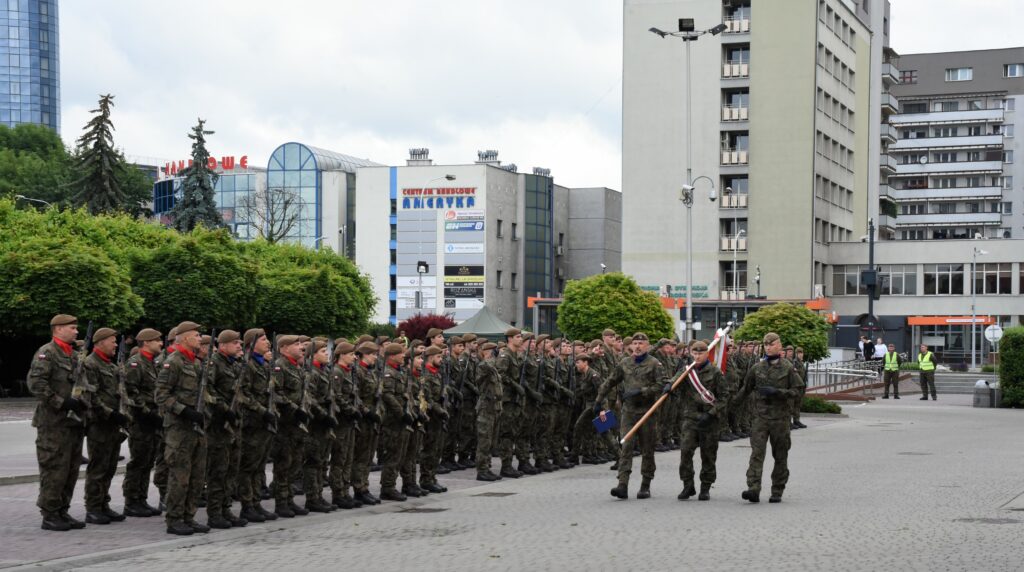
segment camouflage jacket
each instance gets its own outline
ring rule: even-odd
[[[623,358],[611,372],[599,389],[597,401],[601,402],[615,389],[621,387],[623,391],[623,403],[632,407],[643,408],[649,407],[660,396],[662,389],[668,378],[664,368],[658,359],[644,354],[641,358],[629,357]]]
[[[741,400],[754,393],[754,411],[757,416],[767,420],[778,420],[788,418],[791,412],[789,399],[798,396],[800,390],[803,386],[803,382],[790,361],[782,357],[772,362],[764,358],[752,366],[745,376],[744,382],[736,399]],[[775,395],[769,396],[761,396],[759,389],[766,386],[774,387],[777,391]]]
[[[695,420],[705,413],[717,416],[726,408],[731,396],[724,375],[719,368],[708,360],[702,365],[694,368],[701,383],[715,398],[713,405],[705,403],[690,381],[689,377],[684,378],[675,391],[680,394],[684,419]]]
[[[186,419],[179,416],[186,407],[197,408],[199,401],[201,362],[192,354],[188,354],[182,349],[176,349],[165,358],[159,370],[156,387],[156,402],[164,416],[164,428],[191,424]]]
[[[56,341],[51,341],[38,349],[34,355],[27,378],[27,384],[31,393],[39,400],[32,419],[32,426],[37,427],[73,425],[78,424],[67,418],[65,411],[61,410],[65,399],[70,397],[74,381],[74,373],[77,360],[82,359],[76,350],[67,355]]]
[[[158,372],[155,356],[146,356],[144,352],[140,351],[128,359],[126,363],[125,380],[125,392],[136,409],[146,414],[155,414],[158,410],[155,400],[155,391]]]
[[[120,395],[118,390],[117,365],[111,358],[101,357],[97,351],[93,351],[84,361],[82,371],[88,383],[94,388],[89,395],[88,402],[89,406],[88,419],[92,422],[108,422],[111,412],[119,411],[120,401]]]
[[[479,396],[476,407],[478,412],[487,410],[498,412],[502,410],[504,387],[501,376],[496,367],[494,357],[478,362],[476,369],[476,385],[479,389]]]

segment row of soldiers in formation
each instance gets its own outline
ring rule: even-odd
[[[86,334],[92,348],[82,357],[77,349],[77,318],[60,314],[51,320],[52,340],[34,354],[28,385],[39,401],[33,420],[37,432],[42,529],[63,531],[86,526],[68,513],[85,436],[88,444],[85,496],[86,523],[101,524],[165,513],[168,533],[182,535],[319,512],[329,512],[447,491],[436,475],[475,466],[478,480],[490,481],[614,460],[620,482],[612,494],[625,499],[635,443],[641,449],[644,480],[638,498],[648,497],[655,449],[682,448],[683,499],[694,494],[692,456],[701,447],[701,499],[708,498],[719,436],[731,430],[750,434],[754,450],[750,465],[761,450],[755,479],[748,470],[751,499],[756,503],[765,443],[771,433],[777,471],[773,472],[773,500],[789,475],[773,434],[783,432],[776,414],[785,409],[786,450],[792,405],[804,387],[794,363],[771,353],[778,340],[765,340],[766,362],[782,368],[786,374],[754,375],[758,349],[749,343],[730,356],[727,380],[718,367],[707,367],[707,343],[675,344],[663,339],[653,347],[642,332],[624,339],[609,329],[591,343],[564,341],[510,329],[498,345],[471,334],[446,340],[440,330],[428,331],[426,342],[398,343],[365,335],[353,341],[293,335],[269,336],[260,328],[204,336],[198,323],[184,321],[166,336],[148,327],[134,336],[136,346],[127,357],[123,335],[106,327]],[[701,400],[691,384],[682,384],[656,418],[622,447],[616,430],[599,435],[591,422],[608,410],[618,411],[624,433],[693,361],[701,379],[715,371],[722,380],[708,378],[712,401]],[[123,482],[125,513],[111,509],[109,491],[123,440],[129,440],[130,457]],[[264,508],[267,462],[273,463],[273,512]],[[369,491],[369,476],[375,455],[382,473],[379,497]],[[159,508],[147,504],[151,476],[161,495]],[[208,522],[204,526],[194,519],[204,493]],[[491,472],[492,454],[500,458],[500,472]],[[304,507],[295,503],[296,489],[305,493]],[[239,515],[231,511],[233,498],[242,502]],[[769,397],[765,385],[779,389]]]

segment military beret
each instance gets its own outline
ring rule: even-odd
[[[547,340],[551,337],[550,336],[549,334],[542,334],[538,336],[537,337],[536,341],[539,343]]]
[[[390,343],[385,347],[384,352],[386,356],[390,356],[405,353],[405,348],[401,344],[395,343]]]
[[[681,342],[676,345],[676,350],[678,351],[682,351],[686,349],[687,348],[687,344],[683,342]]]
[[[427,333],[425,337],[429,339],[443,334],[442,330],[438,328],[430,328]]]
[[[519,329],[513,327],[508,329],[507,329],[504,334],[507,337],[513,337],[522,333]]]
[[[469,343],[477,340],[478,336],[477,335],[473,333],[469,333],[462,336],[462,338],[463,342],[468,344]]]
[[[381,348],[375,343],[371,341],[366,341],[359,345],[356,350],[360,353],[364,354],[368,354],[377,353]]]
[[[50,326],[60,326],[76,324],[78,319],[74,316],[65,314],[58,314],[53,317],[50,322]]]
[[[449,339],[449,342],[451,345],[464,344],[464,339],[458,336],[454,336]]]
[[[329,338],[326,336],[316,336],[312,338],[315,342],[316,341],[322,342],[326,344],[328,342]]]
[[[154,329],[150,328],[146,328],[138,332],[135,339],[139,342],[146,342],[156,340],[161,338],[161,333]]]
[[[425,344],[424,343],[423,341],[418,339],[415,339],[411,341],[409,345],[409,349],[414,349]]]
[[[803,353],[805,351],[803,347],[797,346],[795,349],[795,351],[799,353]],[[893,345],[895,344],[890,343],[887,345]]]
[[[177,335],[177,327],[173,327],[168,333],[167,337],[167,341],[170,342],[174,341]]]
[[[311,351],[311,354],[314,354],[318,352],[323,348],[327,347],[327,343],[322,341],[313,340]]]
[[[96,343],[109,337],[115,336],[119,333],[115,330],[110,328],[103,327],[94,332],[92,339],[93,343]]]
[[[308,342],[312,339],[310,336],[304,335],[297,335],[299,343],[304,343]]]
[[[648,341],[649,340],[647,336],[647,335],[642,332],[637,332],[632,336],[632,340],[635,341],[640,340],[644,341]]]
[[[390,338],[387,336],[378,336],[376,339],[376,343],[379,345],[385,344],[385,343],[389,342]]]
[[[231,343],[237,341],[241,339],[239,332],[227,329],[220,332],[217,339],[219,344],[224,344]]]
[[[579,353],[581,354],[576,354],[575,359],[585,361],[589,363],[592,361],[592,357],[589,354],[585,353]]]
[[[431,356],[443,354],[444,350],[440,347],[436,346],[430,346],[425,350],[424,355],[426,357],[431,357]]]
[[[343,343],[351,343],[347,338],[343,337],[339,337],[334,340],[335,347]],[[353,347],[356,345],[352,343]]]
[[[375,338],[372,335],[365,334],[358,337],[354,343],[357,347],[362,344],[366,342],[373,342]]]
[[[208,345],[210,344],[212,340],[212,336],[210,335],[202,335],[200,339],[201,346],[202,345]]]
[[[627,336],[627,337],[623,339],[624,344],[626,345],[630,345],[632,342],[633,341],[633,337],[631,336]]]
[[[603,329],[602,336],[613,336],[617,335],[615,331],[610,328],[608,328],[604,330]]]
[[[708,344],[701,340],[696,340],[691,344],[690,349],[692,351],[697,351],[704,352],[708,351]]]
[[[277,343],[279,348],[292,345],[299,342],[299,336],[293,335],[282,335],[278,336]]]
[[[174,331],[176,336],[192,331],[197,331],[202,327],[197,323],[189,321],[184,321],[177,326]]]
[[[531,332],[522,332],[522,336],[523,340],[529,340],[534,338],[536,336]]]
[[[492,350],[498,346],[495,343],[487,341],[479,349],[483,351],[484,351]]]
[[[549,339],[551,341],[553,345],[558,345],[562,343],[562,338],[560,337],[553,337]]]
[[[788,351],[791,350],[794,350],[794,346],[790,345],[788,345],[784,348]]]
[[[252,328],[245,331],[243,338],[244,345],[248,346],[252,344],[262,336],[265,336],[265,331],[260,328]]]
[[[768,345],[776,341],[780,340],[779,335],[773,332],[770,332],[765,334],[763,338],[763,344]]]
[[[343,343],[336,345],[334,352],[335,356],[339,356],[355,352],[355,347],[352,343],[344,342]]]

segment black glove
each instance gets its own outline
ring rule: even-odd
[[[665,395],[670,393],[672,389],[672,384],[673,383],[669,382],[664,385],[662,390],[662,394]]]
[[[163,423],[163,417],[156,412],[148,412],[143,415],[142,419],[144,419],[146,423],[153,427],[161,427]]]
[[[325,416],[325,422],[329,427],[333,428],[337,428],[339,425],[338,421],[333,417],[329,416]]]
[[[362,420],[363,419],[363,415],[358,409],[354,409],[351,415],[351,418],[356,421]]]
[[[405,425],[411,425],[415,422],[415,417],[411,414],[408,412],[403,412],[402,419]]]
[[[381,421],[381,417],[374,411],[368,411],[365,416],[365,417],[369,419],[375,423],[380,423]]]
[[[277,422],[277,417],[273,413],[268,410],[263,412],[262,417],[266,424],[273,424]]]
[[[238,420],[238,415],[233,411],[229,409],[223,412],[223,416],[228,423],[233,424]]]
[[[202,424],[204,421],[204,416],[194,408],[186,406],[179,415],[185,419],[195,424]]]
[[[64,398],[61,408],[62,410],[69,411],[81,412],[85,411],[87,407],[84,402],[75,398],[71,397]]]
[[[592,409],[595,416],[599,416],[603,409],[601,404],[599,402],[594,404]]]
[[[759,395],[766,398],[770,398],[775,396],[779,394],[779,390],[772,386],[763,386],[758,388]]]
[[[108,415],[108,419],[115,424],[123,427],[128,425],[129,419],[128,417],[118,411],[113,411]]]
[[[426,423],[428,420],[427,416],[422,412],[417,412],[417,420],[421,423]]]
[[[714,417],[707,413],[702,413],[699,417],[696,424],[698,430],[704,430],[710,428],[713,422]]]
[[[439,412],[440,417],[445,421],[449,420],[450,418],[450,414],[446,411],[443,410]]]
[[[623,397],[624,400],[628,400],[641,394],[643,389],[638,388],[634,388],[628,390],[624,392]]]
[[[305,410],[300,409],[296,409],[294,413],[294,417],[301,423],[305,423],[305,422],[309,421],[309,414],[304,411]]]

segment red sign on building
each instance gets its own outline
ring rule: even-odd
[[[219,168],[224,171],[234,170],[236,167],[236,160],[235,156],[224,156],[219,159],[212,157],[208,158],[208,168],[215,171]],[[174,161],[166,163],[163,171],[165,176],[173,176],[184,170],[188,167],[192,167],[193,161],[191,160],[184,160]],[[248,169],[248,158],[246,154],[238,158],[237,167],[241,169]]]

